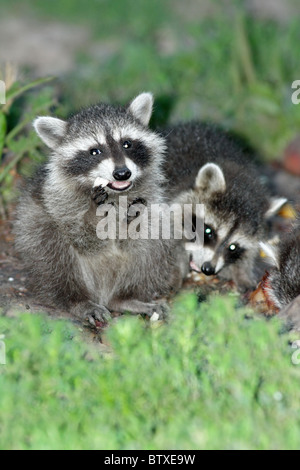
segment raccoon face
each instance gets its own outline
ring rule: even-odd
[[[206,218],[204,226],[204,232],[203,247],[196,247],[193,249],[191,244],[189,250],[191,259],[190,266],[192,270],[203,273],[208,276],[219,274],[221,270],[229,266],[244,260],[245,256],[249,256],[249,253],[258,250],[258,241],[252,239],[244,233],[239,230],[235,230],[235,226],[231,227],[221,222],[216,225],[215,221],[211,222]]]
[[[142,177],[160,162],[165,148],[164,139],[147,128],[152,113],[153,99],[151,93],[143,93],[136,97],[127,108],[117,107],[102,104],[93,106],[78,113],[66,121],[50,117],[39,117],[34,123],[35,130],[47,146],[54,151],[50,161],[51,169],[68,181],[87,188],[92,188],[97,180],[101,179],[101,184],[110,192],[128,191],[133,185],[138,185]]]
[[[203,246],[196,243],[187,243],[186,247],[190,255],[190,265],[191,269],[209,276],[218,274],[224,269],[235,266],[241,266],[246,270],[248,263],[251,270],[255,258],[259,253],[263,230],[263,222],[276,213],[282,205],[286,203],[286,199],[275,199],[269,202],[265,208],[261,208],[259,213],[254,201],[242,194],[237,195],[227,187],[222,169],[217,164],[208,163],[201,168],[197,176],[194,189],[183,196],[180,202],[192,204],[193,209],[198,204],[204,204],[204,231]]]

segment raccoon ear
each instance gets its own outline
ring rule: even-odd
[[[279,256],[278,249],[272,245],[268,244],[270,243],[260,242],[259,244],[262,251],[267,258],[271,263],[271,264],[279,269]]]
[[[209,196],[210,195],[217,192],[225,192],[226,188],[226,184],[223,172],[221,168],[217,165],[212,163],[208,163],[203,166],[199,171],[195,183],[195,187],[203,192]]]
[[[59,145],[66,132],[67,123],[64,121],[57,118],[49,117],[37,117],[33,123],[34,128],[37,133],[41,139],[49,148],[54,149]]]
[[[142,93],[133,100],[129,106],[129,110],[137,120],[141,122],[144,126],[148,126],[152,114],[153,104],[153,95],[148,92],[146,93]]]
[[[265,214],[265,218],[268,219],[269,219],[276,215],[280,210],[288,201],[286,198],[273,198],[270,200],[270,204],[268,209]]]

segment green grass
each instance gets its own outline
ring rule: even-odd
[[[278,334],[281,326],[276,319],[268,322],[261,318],[249,318],[249,310],[235,308],[233,298],[216,298],[197,307],[195,296],[188,295],[175,304],[171,324],[150,330],[140,318],[125,317],[109,328],[107,333],[113,353],[101,355],[97,349],[84,343],[75,329],[65,322],[51,320],[42,316],[22,315],[17,319],[0,317],[0,332],[6,334],[7,364],[0,367],[0,448],[5,449],[273,449],[299,449],[299,389],[300,368],[291,364],[292,351],[288,345],[288,335]]]

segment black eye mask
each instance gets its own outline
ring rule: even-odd
[[[237,243],[231,243],[225,250],[225,260],[227,264],[232,264],[239,260],[243,255],[246,250],[246,249],[242,247]]]

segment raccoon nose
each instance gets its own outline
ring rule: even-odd
[[[214,275],[215,273],[215,269],[210,262],[206,262],[202,265],[201,269],[204,274],[208,276]]]
[[[118,181],[124,181],[129,179],[132,173],[131,172],[127,167],[125,167],[123,168],[114,170],[113,175],[114,178]]]

